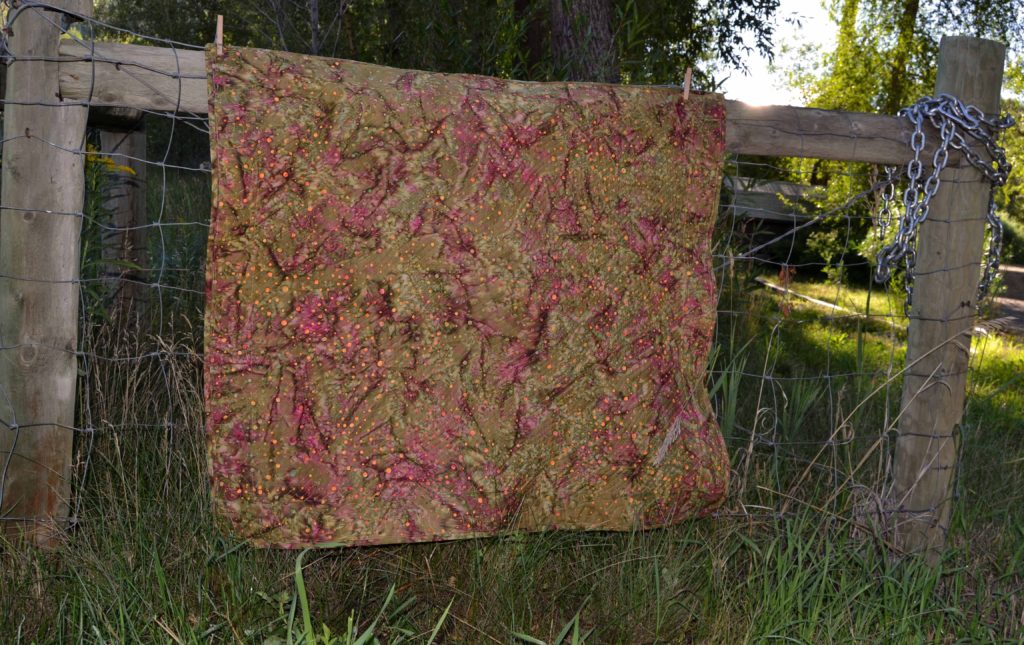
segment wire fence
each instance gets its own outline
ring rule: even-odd
[[[718,517],[772,522],[809,509],[826,519],[883,538],[894,441],[899,417],[907,322],[902,289],[879,286],[871,280],[872,252],[880,244],[875,219],[885,172],[867,164],[728,157],[712,256],[718,285],[718,323],[708,381],[716,411],[732,457],[732,491]],[[131,461],[168,486],[184,483],[206,497],[202,376],[204,264],[210,209],[210,169],[205,147],[209,129],[204,115],[146,111],[144,149],[122,150],[127,133],[104,146],[103,127],[90,126],[85,140],[65,152],[85,157],[87,196],[83,212],[39,212],[42,217],[82,219],[82,258],[79,277],[72,276],[80,297],[79,345],[75,353],[79,367],[70,522],[88,524],[90,515],[105,510],[89,503],[92,478],[113,477],[131,452]],[[57,12],[44,14],[69,37],[90,48],[96,38],[117,37],[179,51],[201,47],[145,36],[84,16],[67,28]],[[33,428],[4,417],[0,473],[1,491],[21,436]],[[142,191],[129,221],[115,211],[117,199]],[[24,2],[7,17],[14,28],[24,9],[45,5]],[[5,47],[7,65],[29,58]],[[2,275],[2,281],[35,280],[32,276]],[[130,72],[137,60],[114,61]],[[4,338],[0,352],[18,349]],[[53,145],[36,137],[35,145]]]

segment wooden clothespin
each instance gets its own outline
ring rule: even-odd
[[[216,52],[218,56],[223,56],[223,45],[224,23],[223,15],[217,15],[215,39]]]
[[[690,93],[691,88],[692,72],[692,68],[687,67],[685,71],[684,78],[684,101],[688,100]]]

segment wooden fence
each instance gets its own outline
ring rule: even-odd
[[[206,115],[209,101],[203,52],[103,42],[83,42],[65,36],[61,19],[91,16],[91,0],[55,0],[47,5],[22,7],[9,33],[0,224],[0,415],[0,457],[3,461],[0,513],[7,530],[47,545],[68,525],[77,361],[78,288],[85,132],[89,120],[108,129],[143,110]],[[908,332],[908,350],[891,491],[887,491],[892,534],[898,549],[938,557],[950,519],[954,469],[957,461],[956,431],[963,414],[971,332],[976,314],[976,296],[989,186],[978,171],[956,155],[941,176],[942,184],[920,233],[915,297]],[[799,157],[899,165],[909,162],[911,127],[905,120],[892,116],[779,106],[757,107],[727,100],[727,150],[733,154]],[[998,113],[1005,49],[1001,43],[966,37],[946,37],[941,42],[936,92],[950,93],[990,114]],[[132,156],[140,155],[140,139],[106,134],[110,146],[134,145]],[[137,199],[126,194],[114,209],[139,218]]]

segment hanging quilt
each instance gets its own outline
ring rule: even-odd
[[[728,461],[704,383],[716,312],[710,248],[724,154],[724,104],[720,95],[683,95],[677,89],[578,83],[537,83],[396,69],[354,62],[227,46],[222,57],[208,50],[214,201],[208,251],[205,327],[205,385],[209,460],[215,511],[232,533],[256,545],[292,548],[324,543],[369,544],[428,541],[550,529],[626,530],[660,526],[709,513],[721,503],[727,489]]]

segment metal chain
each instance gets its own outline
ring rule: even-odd
[[[896,171],[896,166],[887,166],[884,168],[886,176],[885,182],[881,194],[881,207],[876,217],[876,231],[878,240],[884,243],[889,230],[893,222],[895,205],[894,203],[896,183],[895,173]]]
[[[910,310],[912,299],[917,237],[920,226],[927,218],[931,201],[941,185],[940,173],[948,163],[950,149],[960,151],[971,165],[981,171],[991,185],[987,216],[989,244],[983,263],[983,273],[978,286],[978,303],[987,295],[998,269],[1004,227],[995,210],[994,189],[1006,183],[1011,167],[1007,161],[1004,149],[995,141],[999,132],[1014,125],[1014,119],[1008,115],[989,119],[977,106],[967,105],[947,93],[933,97],[926,97],[899,111],[898,115],[909,119],[914,129],[910,142],[913,156],[906,168],[907,186],[903,193],[903,211],[893,240],[878,252],[875,279],[879,283],[889,279],[895,266],[901,261],[905,269],[906,311]],[[876,220],[880,238],[884,240],[894,220],[893,205],[897,179],[894,167],[886,167],[887,182],[882,195],[882,205]],[[927,178],[921,157],[926,145],[926,138],[923,127],[926,120],[938,131],[940,140],[934,151]],[[989,160],[983,158],[971,144],[982,144]]]

